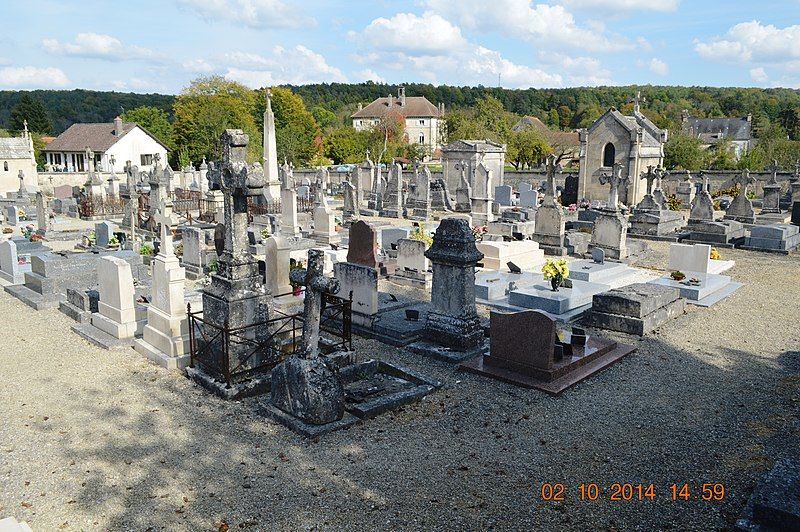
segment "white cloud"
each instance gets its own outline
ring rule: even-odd
[[[702,57],[709,60],[734,63],[747,62],[778,64],[800,59],[800,47],[796,46],[800,39],[800,25],[789,26],[781,29],[773,25],[762,25],[759,21],[745,22],[732,26],[724,36],[712,38],[708,41],[695,40],[695,50]]]
[[[54,54],[103,59],[113,61],[119,61],[133,59],[160,59],[160,55],[149,49],[136,46],[126,46],[118,39],[109,35],[93,33],[78,33],[73,43],[61,42],[55,39],[44,39],[42,43],[44,50]]]
[[[132,90],[134,91],[139,90],[152,89],[156,86],[151,82],[141,78],[132,77],[124,80],[116,80],[112,82],[112,87],[116,90],[122,91],[125,90]]]
[[[207,61],[203,59],[194,59],[192,60],[187,60],[182,63],[182,67],[185,71],[193,73],[209,73],[213,71],[214,67]]]
[[[500,73],[501,86],[523,88],[534,87],[552,87],[561,86],[563,82],[561,75],[554,73],[549,73],[540,69],[516,64],[509,60],[502,57],[500,53],[481,46],[477,46],[466,63],[461,65],[473,77],[480,79],[487,79]]]
[[[253,29],[274,28],[294,28],[317,24],[314,19],[307,16],[298,8],[281,0],[177,0],[178,5],[194,12],[207,21],[225,20],[237,24],[243,24]]]
[[[769,81],[769,77],[763,67],[756,67],[758,68],[753,68],[749,70],[750,77],[754,81],[761,84],[765,83]]]
[[[44,88],[61,87],[69,85],[70,81],[64,72],[60,69],[51,67],[45,68],[39,68],[31,66],[24,66],[22,67],[6,67],[0,68],[0,87],[17,88],[25,87],[36,88]]]
[[[669,68],[667,64],[663,61],[656,58],[652,58],[649,63],[649,67],[650,71],[661,76],[665,76],[669,73]]]
[[[254,88],[278,84],[300,84],[330,82],[346,82],[347,78],[339,69],[328,64],[324,57],[301,45],[288,49],[278,46],[274,47],[268,57],[246,52],[232,52],[225,55],[225,62],[231,65],[224,76]]]
[[[563,3],[578,8],[595,8],[607,11],[621,12],[622,11],[657,11],[664,12],[675,11],[678,7],[680,0],[563,0]]]
[[[388,19],[383,17],[375,19],[368,25],[360,35],[366,44],[378,49],[412,54],[419,53],[445,52],[452,49],[465,47],[466,43],[459,28],[440,16],[430,12],[426,12],[419,16],[409,13],[399,13]],[[350,37],[357,35],[351,32]]]
[[[563,73],[566,77],[566,84],[570,86],[585,86],[614,85],[610,71],[602,66],[601,62],[596,58],[580,56],[576,57],[563,54],[539,52],[539,60],[549,68]]]
[[[588,49],[597,52],[620,51],[634,48],[635,44],[621,36],[607,34],[603,28],[596,24],[594,28],[580,27],[570,12],[560,5],[534,4],[529,0],[463,0],[456,2],[449,0],[424,0],[425,5],[435,12],[467,29],[488,32],[496,32],[529,40],[543,46],[553,45],[566,46]]]
[[[365,69],[354,73],[356,78],[360,80],[367,81],[372,81],[379,84],[386,83],[385,79],[372,69]]]

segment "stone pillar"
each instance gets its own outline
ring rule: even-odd
[[[424,338],[430,342],[445,346],[457,351],[468,351],[483,344],[484,336],[476,309],[475,298],[475,266],[484,256],[475,247],[475,239],[468,223],[462,219],[445,218],[436,230],[431,248],[426,251],[425,255],[432,263],[433,276],[431,300],[431,309],[428,314],[423,333]]]
[[[300,232],[297,211],[297,196],[295,191],[290,189],[283,189],[281,192],[281,232],[287,236],[297,236]]]

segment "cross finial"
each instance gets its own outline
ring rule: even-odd
[[[166,256],[172,256],[174,252],[172,244],[172,226],[177,224],[177,219],[172,212],[173,206],[172,201],[168,199],[161,203],[158,210],[154,216],[154,220],[160,225],[161,253]]]
[[[646,102],[645,98],[641,96],[641,91],[637,90],[636,94],[633,100],[634,106],[634,112],[639,114],[640,110],[640,104]]]
[[[647,196],[652,195],[652,189],[653,181],[657,178],[657,174],[654,171],[654,165],[647,165],[647,172],[641,172],[641,178],[646,180],[647,185],[646,192]]]

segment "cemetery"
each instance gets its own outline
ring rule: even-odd
[[[703,167],[675,164],[664,105],[650,107],[638,87],[626,99],[568,122],[566,105],[499,126],[486,117],[513,103],[484,99],[467,112],[398,89],[365,105],[354,100],[332,110],[303,101],[288,83],[246,91],[247,119],[236,123],[243,99],[232,79],[211,75],[179,96],[173,116],[156,106],[138,116],[162,115],[176,142],[162,142],[158,120],[144,128],[124,113],[109,122],[70,124],[36,150],[26,117],[19,137],[0,137],[0,186],[0,311],[6,348],[0,359],[0,532],[27,530],[639,530],[800,530],[800,439],[797,434],[800,386],[800,161],[787,168],[779,137],[753,157],[755,139],[725,138],[738,119],[682,113],[681,142],[708,143]],[[225,113],[200,112],[204,137],[187,144],[181,98],[201,108],[216,97],[214,83],[227,87]],[[747,117],[739,127],[765,134],[764,117]],[[247,54],[225,54],[233,73]],[[489,139],[495,126],[506,132],[508,143]],[[313,154],[297,139],[311,131]],[[460,99],[472,105],[473,96],[465,87]],[[308,130],[293,122],[303,112]]]

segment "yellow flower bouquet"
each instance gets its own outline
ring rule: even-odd
[[[553,291],[557,291],[559,286],[561,286],[563,282],[569,275],[569,269],[565,259],[547,259],[542,268],[543,277],[550,280]]]

